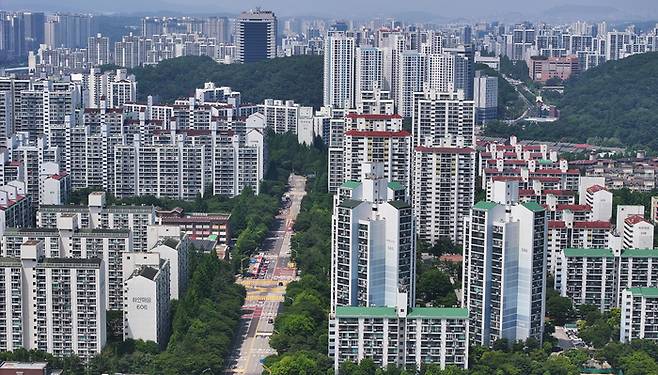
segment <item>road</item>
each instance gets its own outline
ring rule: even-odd
[[[520,90],[523,90],[533,96],[535,95],[521,82],[513,79],[503,74],[503,78],[511,84],[514,88],[521,99],[522,99],[526,106],[526,110],[518,118],[511,120],[504,121],[509,124],[513,124],[523,120],[528,117],[532,117],[536,115],[537,109],[536,111],[535,103],[531,103],[528,99]]]
[[[306,178],[301,176],[291,175],[289,179],[289,188],[290,205],[282,210],[277,217],[273,228],[261,247],[265,258],[269,263],[268,269],[264,277],[259,279],[245,278],[237,281],[247,289],[241,324],[241,341],[238,348],[235,352],[233,368],[227,370],[227,374],[261,375],[263,368],[261,361],[266,357],[277,352],[269,346],[269,338],[274,330],[273,322],[277,315],[280,304],[285,298],[285,286],[296,278],[296,270],[290,262],[290,243],[293,232],[292,228],[300,209],[302,199],[306,194],[305,190]]]

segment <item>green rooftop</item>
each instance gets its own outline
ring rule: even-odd
[[[441,308],[419,307],[415,307],[417,308],[412,308],[408,314],[408,318],[429,318],[452,319],[465,319],[469,317],[468,309],[464,308]]]
[[[392,181],[388,183],[388,188],[389,188],[395,191],[404,190],[405,188],[400,182],[396,181]]]
[[[638,287],[634,288],[628,288],[627,290],[633,294],[634,295],[635,295],[654,298],[658,298],[658,288],[642,287]]]
[[[568,248],[563,250],[566,257],[615,257],[611,249],[606,249],[584,248]]]
[[[546,159],[540,159],[538,162],[541,164],[552,164],[553,162],[552,160]]]
[[[535,201],[529,201],[521,204],[529,210],[533,212],[542,212],[545,210],[544,209],[540,204]]]
[[[411,208],[410,204],[404,201],[398,200],[394,201],[389,201],[388,203],[397,209],[400,210],[400,209]]]
[[[337,306],[336,309],[336,316],[342,318],[357,318],[361,317],[368,318],[370,317],[375,318],[396,318],[397,314],[396,309],[391,307],[365,307],[343,306]]]
[[[627,249],[622,251],[621,253],[621,257],[624,258],[632,257],[637,258],[645,257],[650,258],[658,258],[658,249],[649,248],[647,249]]]
[[[349,181],[345,181],[340,187],[341,188],[345,188],[352,189],[356,188],[361,185],[361,183],[357,181],[347,180]]]
[[[349,199],[345,199],[344,201],[340,203],[339,207],[347,208],[352,209],[356,207],[362,203],[362,201],[360,201]]]
[[[496,207],[497,205],[497,203],[489,201],[478,201],[473,207],[474,209],[487,210],[487,211],[492,209]]]

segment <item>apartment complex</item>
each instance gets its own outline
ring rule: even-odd
[[[106,278],[102,258],[76,258],[53,256],[47,256],[43,240],[30,239],[21,243],[18,251],[10,256],[3,254],[0,261],[0,308],[4,312],[0,317],[0,324],[3,328],[0,338],[0,349],[4,351],[12,351],[23,348],[29,350],[41,350],[60,357],[75,354],[85,361],[100,353],[106,341]]]

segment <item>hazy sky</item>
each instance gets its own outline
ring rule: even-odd
[[[563,17],[568,15],[587,17],[597,17],[623,19],[647,19],[658,18],[658,0],[629,0],[621,2],[617,0],[546,0],[539,2],[531,0],[479,0],[475,1],[441,0],[398,0],[392,1],[370,0],[230,0],[47,0],[0,0],[0,9],[62,10],[67,11],[119,12],[123,13],[142,12],[175,11],[183,13],[235,13],[253,7],[260,6],[265,9],[271,9],[281,16],[310,15],[352,18],[368,16],[420,16],[442,18],[491,19],[514,15],[530,17]],[[559,11],[554,11],[557,6]]]

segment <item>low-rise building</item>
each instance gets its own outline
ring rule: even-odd
[[[358,362],[366,358],[373,360],[377,366],[384,367],[391,365],[400,367],[411,366],[419,368],[424,364],[437,364],[443,369],[447,366],[468,367],[469,335],[469,315],[466,308],[431,308],[421,307],[411,308],[406,311],[406,307],[361,307],[339,306],[330,319],[330,350],[333,354],[334,367],[337,371],[341,363],[349,361]]]

